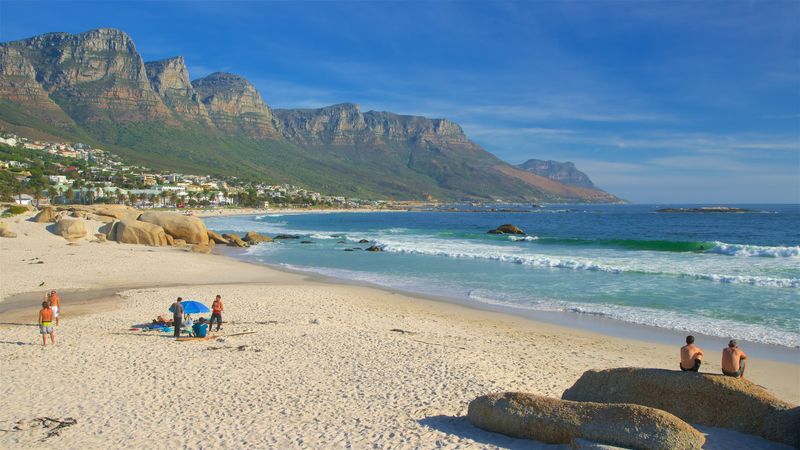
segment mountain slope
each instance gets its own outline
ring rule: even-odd
[[[102,146],[136,162],[160,169],[234,176],[246,179],[294,184],[332,194],[378,198],[412,199],[601,202],[617,201],[616,197],[590,187],[578,188],[522,171],[502,161],[467,138],[460,126],[446,119],[432,119],[375,111],[363,112],[354,104],[343,104],[317,109],[271,109],[247,80],[237,75],[218,72],[192,82],[182,56],[145,63],[127,34],[115,29],[98,29],[79,34],[52,33],[28,39],[0,44],[0,126],[22,135],[75,140]]]
[[[550,179],[565,184],[590,189],[596,188],[586,174],[578,170],[572,162],[560,162],[549,160],[530,159],[525,162],[516,166],[521,169]]]

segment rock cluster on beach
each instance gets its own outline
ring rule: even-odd
[[[674,415],[654,408],[632,404],[608,404],[566,401],[530,394],[509,392],[479,396],[468,405],[468,420],[479,428],[520,438],[533,439],[552,444],[568,444],[579,438],[595,442],[628,448],[653,449],[700,449],[705,441],[704,435]]]
[[[688,423],[731,429],[800,448],[800,407],[780,400],[761,387],[745,379],[712,374],[638,368],[617,368],[605,370],[589,370],[557,399],[522,393],[508,392],[481,396],[469,403],[468,420],[479,428],[516,437],[533,439],[548,443],[573,443],[579,439],[628,448],[659,449],[701,448],[706,438]]]
[[[155,211],[141,212],[131,206],[100,204],[96,205],[66,205],[55,207],[47,206],[40,211],[29,221],[40,223],[55,223],[49,228],[53,233],[61,236],[68,240],[77,240],[90,234],[86,224],[88,220],[102,223],[95,234],[96,242],[115,241],[121,243],[155,246],[170,246],[178,248],[186,248],[193,252],[210,253],[216,244],[243,248],[266,242],[272,242],[273,238],[249,230],[243,238],[235,234],[220,234],[207,229],[202,219],[173,212]],[[10,235],[15,234],[2,227],[0,237],[5,237],[3,233]]]
[[[208,253],[213,247],[214,241],[210,239],[208,230],[201,219],[172,212],[158,212],[152,211],[143,213],[131,207],[120,205],[97,204],[99,205],[67,205],[55,207],[46,207],[29,220],[40,223],[54,223],[48,228],[54,233],[71,241],[83,238],[89,235],[88,221],[92,221],[99,225],[94,236],[98,242],[111,241],[122,243],[155,246],[168,246],[183,247],[190,243],[192,251]]]
[[[713,374],[680,372],[661,369],[618,368],[605,370],[592,370],[585,372],[575,384],[564,392],[562,400],[608,403],[633,403],[660,409],[671,413],[688,422],[715,427],[733,429],[743,433],[757,435],[773,441],[780,442],[800,448],[800,407],[780,400],[761,387],[745,379]]]

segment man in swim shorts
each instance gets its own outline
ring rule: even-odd
[[[54,314],[48,302],[42,302],[42,308],[39,312],[38,321],[40,328],[40,333],[42,336],[43,342],[43,346],[46,347],[46,338],[49,333],[52,345],[55,346],[54,330],[52,322]]]
[[[747,356],[744,351],[739,348],[736,340],[731,340],[726,348],[722,351],[722,361],[721,366],[723,374],[730,377],[743,378]]]
[[[224,310],[224,306],[220,295],[216,295],[216,297],[212,304],[212,314],[208,326],[209,332],[215,321],[217,322],[217,331],[219,331],[221,326],[222,321],[222,317],[221,315]]]
[[[690,335],[686,337],[686,345],[680,348],[680,367],[682,371],[687,371],[698,372],[702,362],[703,352],[700,348],[694,345],[695,337]]]
[[[59,325],[60,307],[60,297],[56,290],[51,290],[46,299],[49,303],[50,307],[53,311],[55,320],[57,326]]]

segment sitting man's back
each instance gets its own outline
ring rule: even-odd
[[[736,377],[743,377],[745,369],[745,361],[747,358],[747,354],[739,348],[736,340],[731,340],[728,346],[722,351],[722,360],[721,365],[723,374],[727,376]]]
[[[703,352],[700,348],[694,345],[695,337],[690,335],[686,337],[686,345],[680,348],[680,359],[681,357],[680,367],[682,371],[689,371],[698,372],[702,362]]]

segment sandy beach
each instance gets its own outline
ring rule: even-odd
[[[0,390],[4,403],[0,419],[0,448],[299,448],[559,448],[485,432],[472,427],[464,417],[468,403],[476,396],[497,391],[522,391],[558,398],[585,370],[632,366],[674,369],[679,348],[613,337],[366,287],[330,283],[214,255],[195,254],[181,249],[92,242],[87,238],[70,243],[22,216],[6,220],[17,239],[0,239]],[[217,340],[176,342],[167,333],[134,331],[130,327],[164,314],[177,295],[210,303],[216,293],[224,297],[226,323]],[[800,366],[764,360],[751,354],[746,376],[785,401],[800,403]],[[35,323],[38,304],[46,289],[61,289],[64,314],[57,332],[57,346],[43,348]],[[709,433],[708,448],[727,448],[733,443],[747,447],[785,448],[757,438],[712,430],[700,430]],[[40,417],[78,421],[52,438],[30,421]],[[703,372],[719,373],[719,349],[707,348]]]

